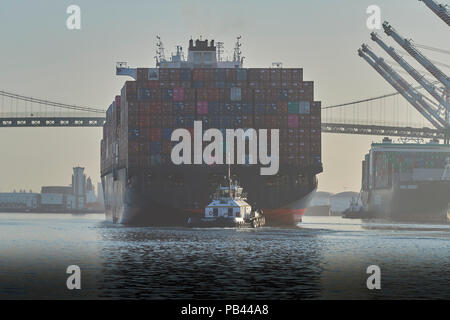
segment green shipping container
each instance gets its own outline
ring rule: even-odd
[[[288,102],[288,113],[291,114],[298,114],[299,112],[299,102]]]

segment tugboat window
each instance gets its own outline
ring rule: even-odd
[[[218,208],[214,208],[213,211],[213,216],[217,217],[218,215]]]
[[[241,215],[239,210],[237,213],[236,211],[236,217],[240,217]]]
[[[232,208],[228,208],[228,216],[233,216],[233,209]]]

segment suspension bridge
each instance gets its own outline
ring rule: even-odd
[[[445,131],[434,128],[422,117],[409,106],[407,101],[395,93],[385,95],[322,108],[322,131],[328,133],[370,135],[393,136],[417,138],[443,139]],[[48,100],[29,97],[0,90],[0,127],[8,128],[31,127],[103,127],[105,120],[105,110],[61,103]]]

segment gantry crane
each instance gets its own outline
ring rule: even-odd
[[[435,127],[438,129],[442,129],[442,126],[431,116],[423,108],[418,102],[415,96],[409,90],[405,90],[400,83],[382,68],[380,62],[380,58],[373,59],[373,57],[369,57],[363,50],[367,50],[367,46],[363,44],[363,49],[358,49],[358,55],[362,58],[368,63],[396,90],[421,114]]]
[[[447,112],[450,112],[450,104],[446,100],[442,93],[439,92],[436,87],[432,84],[421,74],[415,69],[397,53],[393,47],[390,47],[380,39],[380,37],[374,32],[372,32],[371,35],[372,40],[376,42],[383,49],[413,78],[429,93],[443,106],[445,110],[443,116],[445,117]],[[440,113],[442,114],[442,110]]]
[[[441,121],[437,121],[424,106],[424,105],[420,102],[424,100],[416,94],[418,93],[400,76],[385,63],[383,59],[378,57],[369,49],[367,45],[363,44],[362,47],[358,51],[359,56],[363,58],[367,62],[392,86],[420,113],[435,127],[442,130],[445,125],[441,125]],[[438,119],[442,119],[439,116]]]
[[[406,39],[399,35],[391,25],[386,21],[383,24],[384,32],[389,36],[390,36],[415,59],[426,69],[438,80],[447,88],[445,89],[450,89],[450,79],[439,69],[432,63],[421,53],[412,45],[411,40]]]
[[[449,26],[450,26],[450,14],[447,9],[445,5],[441,4],[438,4],[436,1],[432,0],[418,0],[424,2],[426,6],[427,6],[440,18]]]

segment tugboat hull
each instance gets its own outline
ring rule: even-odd
[[[231,219],[223,218],[209,219],[211,218],[189,218],[188,222],[188,226],[194,228],[256,228],[261,227],[265,225],[265,217],[260,217],[262,218],[257,218],[250,221],[236,221]]]

